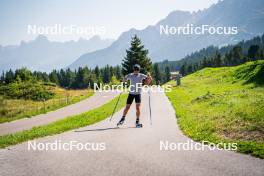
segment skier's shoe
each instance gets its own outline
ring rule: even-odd
[[[125,117],[122,117],[118,123],[117,122],[117,126],[123,125],[124,121],[125,121]]]
[[[139,119],[137,119],[136,122],[136,128],[142,128],[143,126],[139,121]]]

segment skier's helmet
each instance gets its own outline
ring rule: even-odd
[[[140,65],[139,64],[135,64],[133,67],[133,70],[136,71],[140,71]]]

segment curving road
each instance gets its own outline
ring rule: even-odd
[[[115,124],[121,115],[121,111],[116,113],[112,122],[106,120],[91,126],[53,136],[45,137],[35,141],[39,143],[52,143],[59,139],[63,143],[68,143],[71,141],[76,141],[83,144],[88,143],[105,143],[105,150],[101,151],[96,148],[92,151],[81,150],[65,151],[61,150],[57,151],[47,150],[49,151],[32,151],[27,150],[28,144],[24,143],[4,149],[0,149],[0,175],[7,176],[53,175],[60,176],[76,175],[85,176],[108,176],[113,175],[118,176],[147,175],[162,176],[175,175],[179,176],[194,175],[240,175],[251,176],[263,175],[264,171],[264,160],[256,158],[246,155],[228,151],[210,150],[207,145],[204,151],[193,150],[189,151],[178,150],[160,151],[160,142],[178,143],[193,142],[192,140],[183,135],[176,124],[175,113],[166,96],[162,93],[152,93],[152,104],[153,126],[149,125],[148,95],[144,94],[142,98],[143,102],[142,107],[142,121],[145,128],[138,129],[134,128],[135,116],[134,104],[128,115],[125,125],[121,128],[115,128]]]
[[[117,95],[116,93],[106,92],[96,92],[95,94],[88,98],[79,102],[59,109],[54,111],[49,112],[45,114],[41,114],[30,118],[25,118],[13,121],[0,124],[0,135],[3,135],[29,129],[35,126],[45,125],[58,120],[72,115],[76,115],[90,110],[98,107],[104,104],[112,99]]]

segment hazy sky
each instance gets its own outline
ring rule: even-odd
[[[47,26],[53,26],[56,24],[60,24],[63,26],[75,25],[80,26],[104,27],[106,29],[106,33],[100,37],[107,38],[112,38],[116,39],[121,33],[130,29],[131,28],[142,29],[149,25],[152,25],[164,18],[172,11],[177,10],[195,11],[209,7],[212,4],[217,2],[219,0],[0,0],[0,45],[18,44],[22,40],[29,41],[37,36],[27,34],[27,29],[28,25]],[[50,40],[64,41],[69,40],[76,40],[80,37],[87,38],[92,37],[87,35],[47,35]]]

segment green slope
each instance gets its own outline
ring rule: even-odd
[[[185,134],[198,141],[204,141],[204,140],[216,143],[225,142],[238,142],[238,152],[251,154],[264,159],[264,72],[264,61],[257,61],[255,62],[250,62],[236,67],[206,68],[187,76],[182,79],[182,85],[178,87],[174,86],[172,92],[168,92],[167,94],[176,111],[179,125]],[[167,84],[175,85],[174,81]]]

